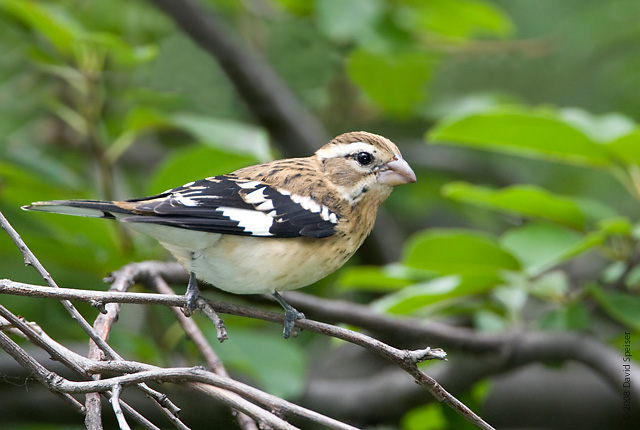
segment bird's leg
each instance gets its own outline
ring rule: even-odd
[[[187,317],[191,316],[196,306],[196,302],[200,294],[195,273],[193,266],[194,255],[195,254],[191,253],[191,257],[192,261],[190,274],[186,294],[185,292],[186,303],[184,313]]]
[[[274,292],[272,295],[280,305],[284,308],[285,312],[284,328],[283,333],[285,339],[290,337],[292,329],[296,320],[305,318],[305,315],[297,310],[286,302],[278,292]]]

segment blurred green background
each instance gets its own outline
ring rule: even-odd
[[[203,0],[198,3],[223,23],[228,36],[271,69],[330,136],[357,129],[382,134],[396,142],[418,175],[418,183],[395,190],[385,207],[376,238],[340,272],[303,291],[370,304],[378,312],[444,322],[483,331],[536,330],[584,332],[619,348],[625,331],[640,336],[640,78],[640,3],[632,0],[539,0],[535,1],[479,0]],[[107,221],[22,212],[19,207],[32,201],[73,198],[124,199],[153,194],[198,178],[225,173],[247,165],[293,155],[291,148],[272,138],[269,125],[257,120],[214,59],[193,41],[149,1],[0,0],[0,209],[61,286],[104,290],[103,276],[131,261],[169,258],[158,244]],[[502,371],[477,383],[464,399],[498,428],[620,428],[622,396],[606,385],[587,399],[575,397],[571,386],[590,372],[554,364],[514,375]],[[232,372],[274,394],[298,400],[318,377],[318,354],[327,341],[306,333],[296,340],[283,341],[276,326],[227,317],[230,341],[214,346]],[[165,309],[151,308],[135,313],[126,307],[110,341],[125,357],[161,365],[198,364],[197,353]],[[363,413],[344,418],[366,428],[429,430],[467,427],[444,406],[409,402],[381,417]],[[30,395],[1,353],[0,422],[19,428],[81,428],[81,418],[71,415],[54,424],[34,404],[11,407],[16,391],[25,399]],[[83,334],[57,303],[2,295],[1,304],[37,323],[62,342],[84,342]],[[0,277],[22,282],[41,283],[7,236],[0,235]],[[542,374],[563,380],[567,392],[556,397],[532,389]],[[592,403],[588,424],[575,418],[573,405]],[[78,305],[91,321],[97,310]],[[327,355],[340,350],[339,345],[329,344]],[[226,416],[216,426],[232,425]],[[58,401],[45,393],[42,401]],[[320,145],[326,136],[312,136]]]

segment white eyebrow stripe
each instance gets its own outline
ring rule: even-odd
[[[320,157],[322,159],[337,157],[342,157],[360,152],[368,152],[372,154],[376,154],[380,151],[373,145],[365,142],[358,141],[349,143],[332,145],[324,147],[317,151],[317,153]]]

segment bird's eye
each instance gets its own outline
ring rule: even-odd
[[[362,165],[367,165],[371,163],[373,159],[372,155],[370,153],[366,152],[359,152],[356,156],[356,160]]]

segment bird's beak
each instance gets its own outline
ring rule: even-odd
[[[381,171],[378,177],[378,182],[384,185],[394,186],[416,182],[416,175],[406,161],[400,157],[396,155],[392,161],[386,163],[386,169]]]

